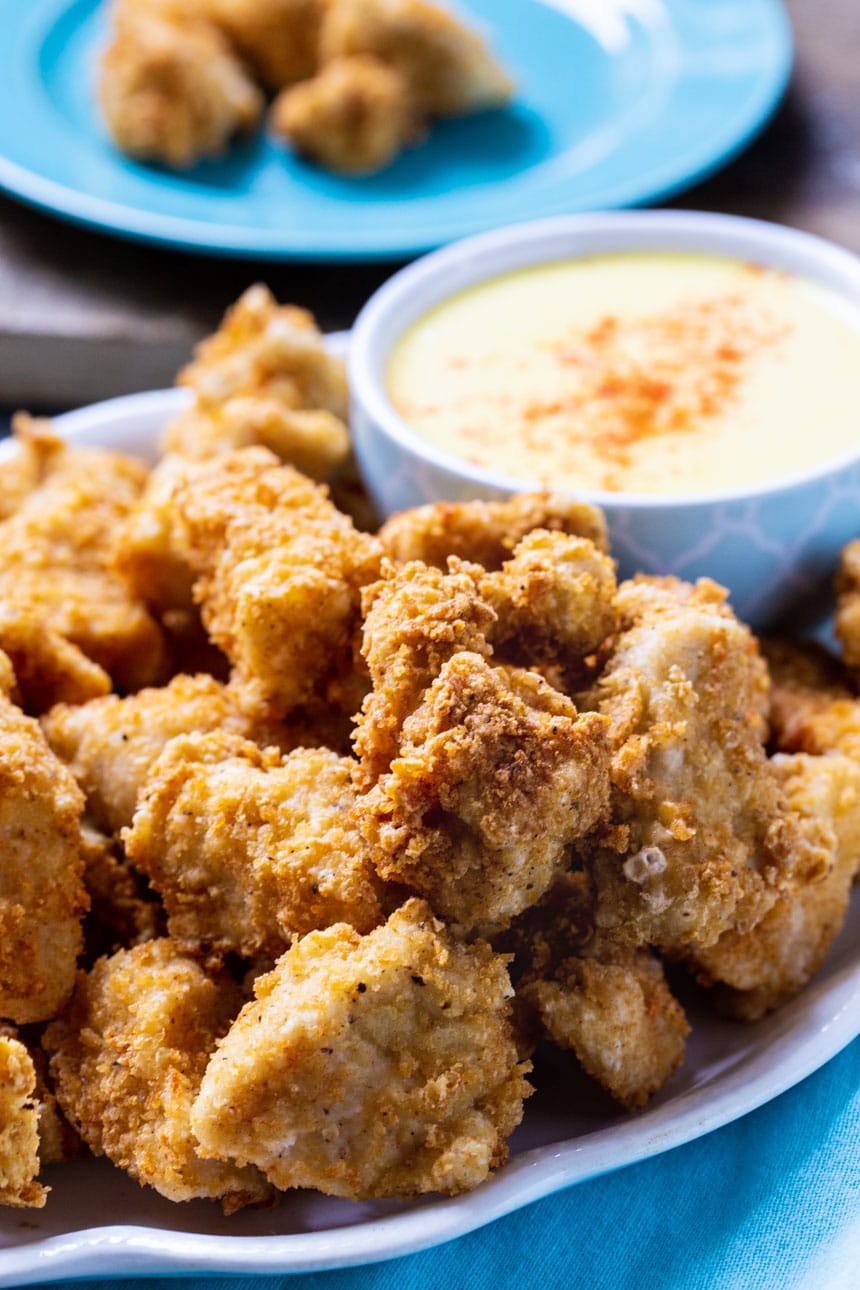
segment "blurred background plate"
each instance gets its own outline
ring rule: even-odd
[[[235,147],[228,157],[180,175],[128,161],[111,144],[95,104],[93,88],[99,51],[106,41],[107,5],[100,0],[0,0],[0,186],[23,200],[73,220],[125,236],[207,252],[275,259],[375,259],[408,256],[471,233],[536,216],[631,205],[654,200],[694,182],[736,153],[765,122],[784,90],[793,57],[790,28],[779,0],[461,0],[456,9],[489,33],[495,50],[517,79],[518,94],[510,110],[437,124],[427,142],[375,178],[344,179],[319,171],[286,154],[263,133]]]

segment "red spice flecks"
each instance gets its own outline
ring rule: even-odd
[[[587,331],[576,333],[553,347],[559,363],[577,375],[569,400],[530,404],[525,417],[532,421],[563,413],[574,416],[583,435],[590,440],[601,457],[619,464],[626,458],[625,447],[657,434],[689,432],[725,411],[737,397],[740,385],[757,356],[783,339],[792,328],[739,291],[708,299],[694,299],[680,303],[670,312],[630,320],[607,314]]]

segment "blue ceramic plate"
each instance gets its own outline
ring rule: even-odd
[[[691,183],[733,155],[765,121],[784,90],[791,63],[791,34],[779,0],[462,0],[458,8],[489,32],[495,50],[517,79],[517,99],[509,110],[437,124],[428,140],[378,177],[358,179],[335,178],[288,155],[264,134],[236,146],[227,158],[178,174],[128,161],[111,145],[94,100],[97,55],[106,38],[106,4],[94,0],[0,0],[0,184],[9,192],[60,215],[122,235],[203,251],[272,258],[363,259],[408,256],[487,228],[552,214],[646,203]]]

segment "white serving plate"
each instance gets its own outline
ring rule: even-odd
[[[752,1026],[729,1023],[711,1013],[694,990],[683,997],[693,1027],[686,1063],[646,1110],[632,1117],[619,1110],[560,1053],[542,1056],[536,1071],[537,1093],[526,1106],[525,1121],[511,1141],[511,1161],[477,1191],[457,1198],[356,1204],[305,1192],[287,1193],[274,1210],[241,1213],[228,1220],[209,1202],[174,1205],[143,1189],[104,1160],[89,1159],[47,1169],[45,1179],[53,1189],[44,1211],[0,1209],[0,1286],[17,1286],[75,1277],[242,1273],[248,1275],[324,1270],[393,1258],[455,1238],[563,1188],[668,1150],[725,1125],[782,1093],[824,1064],[860,1033],[860,895],[825,966],[805,992],[776,1014]],[[58,418],[54,425],[76,443],[109,446],[152,459],[158,429],[189,398],[183,391],[161,391],[110,401]],[[8,455],[9,446],[0,444],[0,457]]]

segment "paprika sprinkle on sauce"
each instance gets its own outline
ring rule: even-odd
[[[450,453],[510,478],[562,487],[653,493],[702,492],[766,481],[849,451],[860,432],[860,322],[837,295],[792,275],[719,257],[644,252],[541,265],[488,281],[446,301],[415,324],[396,348],[389,369],[388,390],[401,415],[420,433]]]

